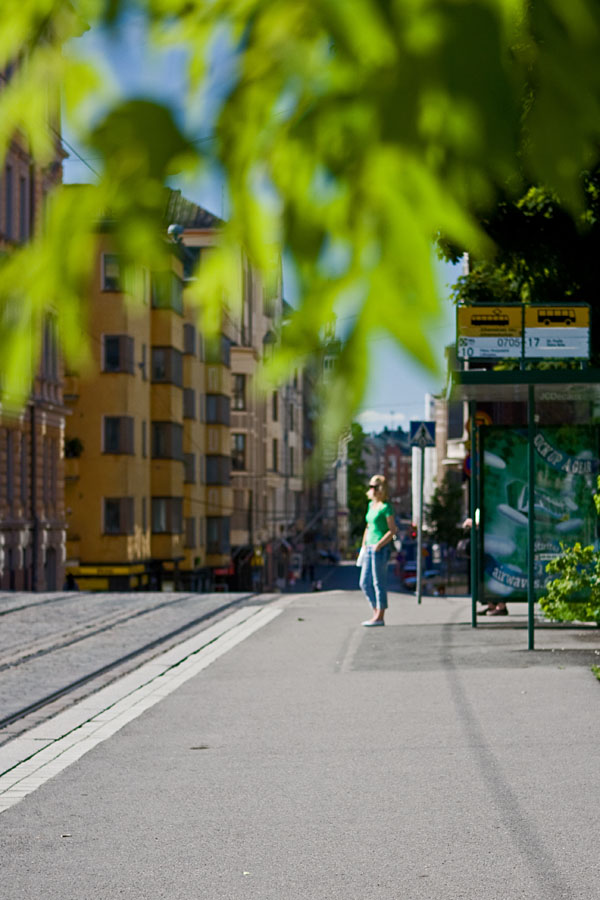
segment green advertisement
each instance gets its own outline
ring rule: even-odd
[[[536,593],[541,593],[550,576],[545,571],[546,564],[560,553],[560,542],[570,546],[577,542],[597,545],[597,516],[592,496],[595,490],[598,471],[599,430],[597,426],[570,426],[541,427],[535,433],[535,485],[533,506],[535,518],[534,568]],[[482,460],[481,483],[481,507],[483,540],[481,573],[484,601],[527,600],[529,498],[527,430],[504,426],[487,426],[480,429]]]

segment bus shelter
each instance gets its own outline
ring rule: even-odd
[[[477,601],[527,602],[528,612],[528,649],[535,649],[535,605],[548,579],[546,564],[561,551],[561,543],[598,544],[598,520],[593,499],[600,467],[600,369],[579,369],[491,370],[485,368],[453,371],[449,399],[468,402],[471,440],[470,475],[472,626],[477,627]]]

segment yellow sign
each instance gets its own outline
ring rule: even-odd
[[[556,327],[571,327],[588,328],[590,323],[590,311],[588,306],[568,306],[524,306],[525,328]]]
[[[459,306],[457,310],[457,354],[460,359],[497,359],[520,358],[522,354],[522,307],[517,305],[513,306]]]
[[[524,307],[524,354],[526,359],[588,359],[590,350],[590,312],[588,306],[566,305],[537,306]]]
[[[493,336],[520,337],[522,333],[522,306],[482,306],[459,306],[457,311],[458,315],[458,336],[475,337]]]
[[[457,355],[460,360],[546,359],[589,359],[590,314],[589,306],[565,303],[547,305],[479,306],[459,306],[457,310]]]

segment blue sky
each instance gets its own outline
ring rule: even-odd
[[[385,427],[401,426],[407,430],[410,419],[423,419],[425,394],[440,392],[444,382],[444,347],[454,340],[455,321],[453,304],[446,298],[439,322],[431,322],[429,337],[440,364],[438,373],[428,372],[407,356],[391,338],[374,335],[371,341],[370,374],[367,391],[357,417],[366,431],[378,431]],[[101,62],[115,90],[127,95],[149,96],[168,102],[177,109],[182,109],[181,99],[185,89],[181,51],[156,53],[149,48],[144,25],[139,18],[131,17],[120,33],[107,36],[92,30],[76,42],[74,49]],[[227,215],[222,182],[215,173],[208,173],[192,182],[177,184],[188,198],[220,216]],[[65,136],[71,147],[78,151],[85,161],[81,161],[72,151],[65,165],[65,182],[81,182],[93,179],[94,160],[79,143],[65,122]],[[188,129],[202,140],[208,140],[210,111],[206,104],[200,104],[186,117]],[[460,268],[438,262],[439,283],[442,296],[448,298],[450,285],[460,274]],[[227,77],[226,63],[219,72],[219,60],[217,55],[213,77],[216,86]]]

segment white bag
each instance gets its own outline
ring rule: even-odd
[[[360,568],[364,563],[365,559],[365,550],[364,546],[361,546],[355,565]]]

